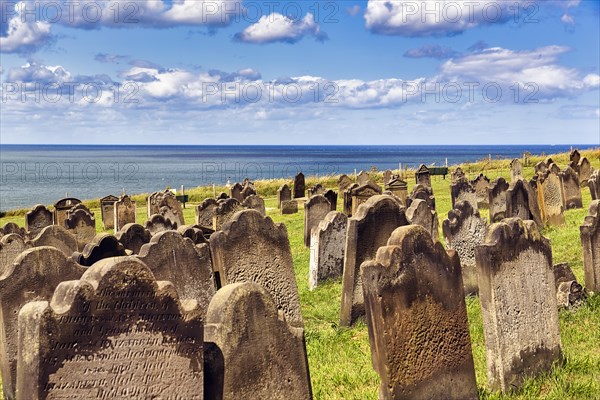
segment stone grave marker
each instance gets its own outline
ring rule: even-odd
[[[347,223],[348,217],[343,213],[331,210],[312,232],[310,251],[309,276],[309,289],[312,290],[322,282],[326,280],[342,276],[343,270]]]
[[[435,197],[434,197],[432,188],[419,184],[414,186],[410,196],[406,200],[406,207],[410,207],[413,201],[419,199],[426,201],[429,207],[434,210],[436,209]]]
[[[540,161],[535,165],[534,170],[536,175],[540,175],[545,173],[548,169],[548,164],[544,161]]]
[[[330,189],[323,194],[323,195],[329,202],[331,207],[330,208],[331,211],[336,211],[337,209],[337,204],[338,194],[334,191]]]
[[[213,230],[217,231],[221,230],[224,225],[232,218],[235,213],[244,209],[242,205],[234,198],[223,200],[219,200],[217,205],[213,219]]]
[[[563,186],[563,203],[565,207],[565,210],[574,209],[583,207],[582,197],[580,185],[577,173],[574,169],[569,166],[559,173],[562,180]]]
[[[9,222],[0,228],[0,236],[4,235],[13,234],[17,234],[22,237],[24,238],[28,235],[25,229],[21,227],[19,227],[16,223],[12,222]]]
[[[41,232],[30,242],[32,247],[50,246],[58,249],[67,257],[71,257],[74,252],[78,251],[78,244],[75,236],[64,228],[60,226],[54,225],[43,228]]]
[[[585,284],[588,290],[595,292],[600,292],[600,200],[593,200],[589,207],[588,214],[585,218],[583,225],[580,228],[580,234],[583,250],[583,257]]]
[[[454,208],[457,202],[461,201],[465,201],[470,203],[473,209],[478,209],[478,205],[477,194],[475,187],[468,181],[464,177],[453,182],[450,187],[451,191],[451,195],[452,207]]]
[[[292,194],[291,190],[287,184],[284,184],[278,189],[277,194],[277,204],[278,208],[281,208],[281,203],[285,201],[288,201],[292,199]]]
[[[90,266],[102,259],[113,257],[126,256],[125,248],[116,237],[107,233],[101,233],[96,235],[92,241],[86,245],[81,253],[77,252],[73,253],[72,259],[79,264],[86,267]]]
[[[325,192],[326,191],[322,184],[318,183],[316,185],[311,188],[308,189],[308,196],[309,198],[315,195],[323,195]]]
[[[281,213],[282,215],[286,215],[298,213],[298,202],[295,200],[286,200],[281,203]]]
[[[124,247],[127,250],[131,251],[132,254],[139,254],[141,247],[145,244],[150,242],[152,235],[150,231],[143,226],[139,224],[135,223],[130,223],[121,228],[120,232],[117,232],[115,236]],[[154,229],[154,223],[153,226]]]
[[[385,191],[390,191],[394,195],[401,199],[403,205],[406,206],[406,202],[408,195],[408,183],[397,176],[393,176],[384,186]]]
[[[243,207],[249,209],[253,209],[260,212],[263,216],[266,215],[266,211],[265,204],[264,200],[259,196],[255,194],[254,194],[247,197],[246,196],[242,204]]]
[[[467,178],[464,172],[461,167],[457,167],[451,174],[451,182],[454,183],[455,183],[462,180],[466,180]]]
[[[350,186],[354,184],[353,180],[346,175],[344,174],[338,178],[338,192],[340,193],[344,193]]]
[[[343,209],[344,213],[348,216],[352,216],[352,191],[360,186],[356,183],[352,183],[343,193]]]
[[[311,246],[311,235],[313,228],[316,228],[319,224],[331,210],[331,206],[328,200],[323,195],[314,195],[304,204],[304,244],[307,248]]]
[[[189,238],[196,245],[203,244],[208,242],[204,235],[204,232],[200,226],[194,225],[185,225],[178,228],[177,231],[185,238]]]
[[[406,217],[410,224],[422,226],[430,235],[433,241],[439,241],[439,222],[437,212],[431,209],[425,201],[420,199],[415,199],[406,210]]]
[[[116,196],[110,195],[100,198],[101,218],[104,230],[114,229],[114,219],[115,221],[114,204],[119,200]]]
[[[591,164],[587,158],[583,157],[580,161],[579,166],[579,181],[581,186],[583,187],[588,186],[588,181],[593,171]]]
[[[243,201],[242,192],[244,188],[243,187],[240,183],[235,183],[230,189],[230,198],[236,199],[237,201],[241,203]]]
[[[431,181],[430,172],[428,168],[423,164],[421,164],[415,174],[415,183],[418,185],[422,185],[427,187],[431,187]]]
[[[227,193],[223,192],[222,191],[216,199],[218,202],[218,200],[227,199],[229,198],[229,195]]]
[[[393,175],[391,170],[385,170],[383,173],[383,184],[385,185],[390,181],[391,181]]]
[[[511,179],[510,183],[513,184],[517,182],[518,180],[522,180],[523,178],[523,173],[521,161],[517,158],[516,158],[511,161],[510,166]]]
[[[257,196],[257,193],[255,189],[252,185],[248,184],[246,184],[241,192],[241,196],[244,200],[248,198],[250,196]]]
[[[81,203],[81,200],[74,198],[64,198],[57,201],[54,205],[54,224],[60,226],[64,226],[64,221],[67,216],[67,212],[74,206]]]
[[[488,188],[490,185],[490,181],[485,175],[481,174],[475,179],[471,183],[475,188],[477,204],[478,208],[489,208]]]
[[[300,172],[295,176],[294,183],[294,199],[298,198],[302,198],[305,197],[305,178],[304,174]]]
[[[217,207],[217,200],[210,198],[206,198],[201,204],[197,206],[195,210],[196,216],[196,225],[212,228],[215,211]]]
[[[11,266],[21,253],[29,247],[21,236],[13,233],[13,234],[4,235],[0,239],[0,278],[4,273],[5,271],[9,270]]]
[[[162,231],[169,230],[177,230],[177,224],[170,220],[159,214],[155,214],[150,217],[145,223],[145,228],[149,231],[152,236]]]
[[[489,211],[490,221],[491,223],[498,222],[506,217],[506,206],[507,208],[506,198],[509,185],[504,178],[500,177],[499,176],[487,190],[488,194]]]
[[[364,203],[369,199],[374,196],[382,194],[382,190],[379,186],[372,183],[373,182],[369,182],[356,188],[351,190],[352,206],[352,216],[356,213],[359,206]]]
[[[136,222],[136,204],[131,200],[130,196],[126,195],[122,195],[114,204],[113,208],[114,218],[114,225],[115,233],[121,230],[125,225]]]
[[[37,236],[41,231],[45,227],[53,225],[53,213],[49,210],[43,205],[38,204],[31,210],[26,213],[25,218],[25,229],[31,237]]]
[[[361,170],[357,176],[357,182],[359,186],[366,185],[373,182],[372,181],[370,175],[366,172]]]
[[[65,228],[73,234],[75,235],[78,245],[78,249],[81,249],[95,237],[96,233],[96,226],[95,219],[92,213],[87,210],[82,208],[79,208],[74,211],[69,211],[63,223]]]
[[[537,196],[538,202],[540,209],[542,220],[554,226],[560,226],[565,224],[565,218],[563,212],[563,205],[562,184],[560,176],[551,169],[548,169],[546,172],[539,175],[538,183]]]
[[[543,226],[539,207],[537,197],[534,192],[529,183],[523,180],[519,180],[514,183],[512,183],[506,193],[506,211],[505,218],[519,218],[523,220],[533,220],[539,227]]]
[[[590,192],[592,200],[600,200],[600,170],[595,170],[591,175],[589,180],[588,181],[588,185]]]

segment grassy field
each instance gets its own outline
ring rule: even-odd
[[[274,221],[285,223],[288,229],[305,325],[305,331],[313,390],[315,399],[377,399],[378,377],[372,368],[367,329],[362,321],[352,328],[338,327],[341,292],[341,280],[332,281],[312,291],[308,291],[309,250],[303,246],[303,213],[282,216],[276,208],[275,191],[283,181],[258,182],[258,193],[266,197],[267,213]],[[560,311],[560,324],[563,349],[566,362],[543,376],[528,380],[520,391],[506,396],[486,390],[486,372],[484,339],[479,299],[475,297],[468,297],[467,303],[471,337],[477,380],[481,398],[490,399],[600,399],[600,294],[588,299],[586,303],[575,311]],[[582,251],[579,235],[579,229],[591,200],[589,190],[583,188],[584,209],[566,211],[567,223],[565,227],[544,229],[543,233],[552,241],[554,263],[569,262],[579,282],[583,283]],[[509,160],[494,160],[463,165],[463,169],[473,178],[482,171],[491,179],[501,176],[509,178]],[[451,207],[449,181],[436,177],[432,181],[441,225]],[[212,195],[212,188],[198,188],[189,191],[192,201],[199,202],[205,197]],[[600,149],[581,153],[591,161],[594,168],[600,169]],[[0,219],[1,226],[11,220],[23,226],[22,210]],[[533,165],[542,158],[531,157],[529,166],[523,167],[527,177],[533,176]],[[332,188],[336,188],[335,177],[325,177],[317,180]],[[89,202],[97,217],[97,230],[101,232],[100,215],[97,203]],[[568,163],[568,158],[565,154],[552,157],[562,168]],[[194,221],[193,203],[185,211],[186,222]],[[138,223],[146,221],[145,208],[138,207]],[[142,206],[144,196],[140,195],[135,198]],[[487,210],[482,210],[482,216],[488,217]],[[309,179],[309,184],[314,184],[317,179]],[[407,179],[411,187],[415,180]],[[217,194],[224,189],[217,187]],[[338,199],[338,209],[342,206]]]

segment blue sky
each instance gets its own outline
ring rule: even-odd
[[[600,143],[600,3],[595,0],[501,0],[443,1],[399,0],[345,1],[135,0],[80,0],[76,7],[63,0],[0,0],[1,143],[246,144],[521,144]]]

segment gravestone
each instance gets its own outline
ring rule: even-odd
[[[177,226],[185,225],[185,222],[182,205],[172,193],[168,191],[162,198],[159,203],[159,214],[170,220]]]
[[[232,198],[236,200],[241,203],[243,200],[242,194],[243,186],[239,183],[235,183],[230,189],[230,198]]]
[[[78,281],[63,282],[56,289],[51,301],[30,302],[19,313],[19,347],[17,389],[20,399],[65,398],[96,398],[103,399],[126,398],[163,399],[171,398],[197,400],[203,399],[203,323],[197,301],[181,300],[171,282],[156,281],[148,267],[133,257],[102,260],[87,270]]]
[[[150,242],[152,235],[150,231],[143,226],[139,224],[135,223],[131,223],[124,226],[115,236],[124,247],[127,250],[131,251],[132,254],[139,254],[141,247],[145,244]],[[154,223],[153,226],[154,229]]]
[[[158,203],[157,199],[161,192],[153,192],[146,198],[147,218],[151,217],[151,216],[159,213],[159,210]]]
[[[185,238],[176,231],[163,231],[154,236],[148,244],[143,245],[137,257],[150,269],[157,280],[163,280],[171,282],[182,299],[193,299],[198,303],[200,312],[203,318],[210,301],[216,291],[209,248],[207,244],[195,245],[191,239]]]
[[[295,176],[294,183],[294,199],[298,198],[302,198],[305,197],[305,179],[304,174],[300,172]]]
[[[114,205],[119,199],[115,196],[109,195],[100,199],[101,217],[104,230],[114,229],[115,214],[114,211]]]
[[[337,204],[338,194],[334,191],[330,189],[323,194],[323,196],[329,201],[330,205],[330,210],[332,211],[336,211],[337,209]]]
[[[548,169],[548,164],[544,161],[540,161],[535,165],[534,170],[536,175],[540,175],[545,173]]]
[[[360,186],[356,183],[352,183],[343,193],[343,209],[344,213],[348,216],[352,216],[352,191]]]
[[[455,250],[459,257],[461,266],[464,291],[466,295],[474,295],[478,293],[478,280],[475,256],[475,248],[484,242],[487,225],[485,219],[482,219],[478,210],[473,209],[469,202],[458,202],[453,210],[448,213],[448,219],[443,221],[442,229],[447,248]]]
[[[411,204],[406,210],[406,217],[410,224],[422,226],[430,235],[433,241],[439,241],[439,222],[437,212],[431,209],[424,200],[416,199]]]
[[[431,181],[430,172],[428,168],[423,164],[421,164],[417,171],[415,173],[415,183],[418,185],[422,185],[427,187],[431,187]]]
[[[49,300],[58,284],[65,280],[78,279],[85,269],[66,257],[62,252],[55,248],[43,246],[30,249],[21,253],[0,278],[0,370],[5,398],[14,399],[15,395],[17,375],[18,334],[19,332],[17,319],[20,309],[28,302],[38,300]],[[28,348],[33,349],[34,343],[27,343]],[[28,380],[29,384],[33,384],[34,380]],[[20,396],[25,400],[31,398]]]
[[[53,225],[53,213],[49,210],[43,205],[38,204],[31,210],[26,213],[25,218],[25,229],[31,237],[37,236],[41,231],[45,227]]]
[[[582,197],[580,185],[577,173],[574,169],[569,166],[559,173],[562,180],[563,188],[562,192],[563,196],[563,203],[565,207],[565,210],[574,209],[583,207]]]
[[[252,185],[248,184],[246,184],[241,192],[241,196],[244,200],[248,198],[250,196],[257,196],[257,193],[255,189]]]
[[[407,182],[403,180],[399,177],[395,176],[384,185],[385,191],[390,191],[394,195],[401,199],[403,205],[406,206],[406,203],[408,195],[408,186]]]
[[[213,218],[213,230],[217,231],[221,230],[223,226],[232,218],[235,213],[244,209],[242,205],[234,198],[223,200],[219,200],[217,204]]]
[[[457,167],[451,174],[451,182],[454,183],[455,183],[462,180],[466,180],[467,178],[464,172],[461,167]]]
[[[67,215],[63,222],[65,228],[75,235],[78,245],[78,249],[83,249],[83,247],[93,239],[96,234],[96,228],[95,219],[92,213],[87,210],[82,208],[79,208],[74,211],[67,212]]]
[[[292,199],[292,194],[291,190],[287,184],[284,184],[278,189],[277,194],[277,204],[278,208],[281,208],[281,203],[285,201],[288,201]]]
[[[595,170],[591,175],[588,181],[588,185],[590,192],[592,200],[600,200],[600,170]]]
[[[185,225],[177,228],[177,232],[185,238],[189,238],[196,245],[208,243],[208,240],[204,237],[204,232],[200,226],[194,225]]]
[[[506,209],[507,205],[506,198],[509,185],[504,178],[500,177],[499,176],[487,190],[488,194],[489,211],[490,221],[491,223],[498,222],[505,218],[506,214]]]
[[[519,218],[523,220],[533,220],[539,227],[543,226],[539,207],[537,197],[534,192],[529,183],[523,180],[519,180],[510,184],[510,186],[506,193],[506,211],[505,218]]]
[[[367,172],[361,170],[357,176],[357,182],[359,186],[366,185],[370,183],[373,183],[370,176]]]
[[[223,192],[222,191],[216,199],[218,202],[218,200],[227,199],[229,198],[229,194],[228,196],[227,193]]]
[[[588,185],[588,181],[590,177],[593,170],[591,164],[588,159],[585,157],[580,160],[578,172],[580,185],[584,187]]]
[[[242,204],[243,207],[249,209],[253,209],[260,212],[263,216],[266,215],[266,210],[264,201],[262,198],[255,194],[254,194],[247,197],[246,196]]]
[[[473,209],[478,209],[478,203],[476,190],[474,186],[468,181],[464,177],[458,180],[457,180],[450,185],[452,205],[453,209],[457,202],[461,201],[465,201],[470,203]]]
[[[214,271],[219,273],[220,287],[228,284],[240,282],[253,282],[262,285],[273,297],[278,308],[283,311],[288,322],[295,327],[303,327],[297,286],[289,241],[286,227],[282,224],[276,224],[268,217],[264,217],[255,210],[245,210],[235,214],[229,224],[225,225],[222,231],[215,232],[211,237],[210,246]]]
[[[343,213],[331,210],[312,232],[310,251],[309,276],[309,289],[313,290],[323,281],[334,278],[341,277],[343,272],[344,256],[344,250],[348,217]]]
[[[149,231],[152,236],[160,232],[168,230],[177,230],[177,224],[166,218],[162,215],[156,214],[150,217],[145,223],[145,228]]]
[[[478,393],[471,347],[466,305],[463,291],[459,259],[455,252],[447,253],[441,244],[432,242],[430,235],[421,226],[406,226],[395,229],[386,245],[378,250],[375,259],[362,264],[363,285],[366,313],[373,367],[380,377],[379,399],[398,399],[402,398],[427,399],[478,399]]]
[[[307,400],[312,399],[311,385],[303,329],[293,326],[278,313],[278,306],[266,289],[255,283],[246,282],[227,285],[219,290],[211,302],[206,316],[205,335],[206,356],[205,395],[207,399],[237,400],[244,399],[274,399]]]
[[[74,252],[78,251],[78,244],[75,236],[64,228],[60,226],[55,225],[44,228],[34,239],[31,240],[31,246],[34,247],[48,246],[56,248],[62,252],[67,257],[71,257]]]
[[[410,207],[413,201],[418,199],[426,201],[429,207],[434,210],[436,209],[436,204],[435,199],[432,188],[419,184],[414,186],[410,196],[406,200],[406,207]]]
[[[538,202],[540,209],[542,220],[554,226],[561,226],[565,224],[565,218],[563,212],[563,205],[562,184],[560,176],[551,169],[539,175],[538,183],[537,196]]]
[[[81,253],[77,252],[73,253],[72,259],[79,264],[83,266],[88,267],[101,260],[106,258],[113,257],[126,256],[125,248],[115,236],[105,233],[100,233],[89,243],[86,245]]]
[[[553,266],[553,272],[555,280],[557,302],[558,308],[575,308],[585,301],[587,297],[587,292],[577,281],[568,263],[561,263]]]
[[[385,245],[391,234],[396,228],[409,224],[406,217],[404,208],[391,196],[379,195],[371,198],[359,207],[355,215],[348,220],[348,224],[344,254],[344,260],[340,322],[340,326],[351,326],[360,316],[364,315],[364,305],[360,267],[363,262],[374,258],[378,248]]]
[[[517,218],[510,218],[490,226],[484,243],[476,249],[476,258],[479,280],[479,293],[482,311],[487,363],[488,386],[493,390],[507,391],[517,389],[521,386],[527,376],[535,376],[549,370],[554,362],[562,359],[561,344],[550,241],[541,235],[536,224],[531,221],[523,221]]]
[[[510,166],[511,179],[510,183],[513,184],[517,182],[518,181],[523,179],[523,173],[521,161],[516,158],[511,161]]]
[[[583,257],[585,284],[588,290],[595,292],[600,292],[600,200],[593,200],[589,207],[588,214],[585,218],[583,225],[580,228],[580,234],[583,250]]]
[[[353,180],[346,175],[344,174],[338,178],[338,192],[340,193],[344,193],[344,191],[348,189],[350,186],[354,184]]]
[[[210,198],[206,198],[201,204],[197,206],[195,210],[196,216],[196,225],[204,227],[208,227],[212,228],[215,211],[217,207],[217,200]]]
[[[130,196],[126,195],[122,195],[114,204],[113,210],[114,216],[114,225],[115,233],[121,230],[125,225],[136,222],[136,204],[131,200]]]
[[[323,195],[325,192],[326,191],[322,184],[319,183],[317,184],[311,188],[308,189],[308,196],[309,198],[315,195]]]
[[[298,213],[298,202],[295,200],[289,200],[287,201],[283,201],[281,204],[281,213],[282,215],[286,215]]]
[[[471,182],[475,189],[477,204],[477,208],[489,208],[488,188],[490,185],[490,181],[485,175],[480,174],[476,179]]]
[[[60,226],[64,226],[64,221],[67,216],[67,212],[74,206],[81,203],[81,200],[74,198],[64,198],[57,201],[54,205],[54,224]]]
[[[311,246],[311,235],[313,228],[316,228],[319,224],[331,210],[331,206],[328,200],[323,195],[314,195],[304,204],[304,244],[307,248]]]
[[[352,189],[351,193],[352,203],[352,216],[356,213],[359,206],[364,203],[369,199],[374,196],[382,194],[382,188],[376,185],[371,182],[367,182],[367,183],[356,188]]]
[[[13,222],[9,222],[4,225],[5,226],[0,227],[0,237],[4,235],[12,234],[16,234],[24,238],[25,238],[27,233],[25,229],[21,227],[17,224]]]
[[[577,166],[579,165],[581,159],[581,155],[578,149],[572,149],[569,156],[570,160],[570,164],[569,165],[575,170],[577,170]]]
[[[8,270],[21,253],[29,247],[21,236],[17,234],[10,234],[0,237],[0,277]]]
[[[383,174],[383,184],[385,185],[389,182],[391,181],[393,175],[391,170],[385,170]]]

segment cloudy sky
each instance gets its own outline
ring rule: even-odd
[[[600,144],[600,3],[595,0],[482,0],[460,1],[383,0],[351,1],[138,0],[0,0],[1,143],[213,144]]]

